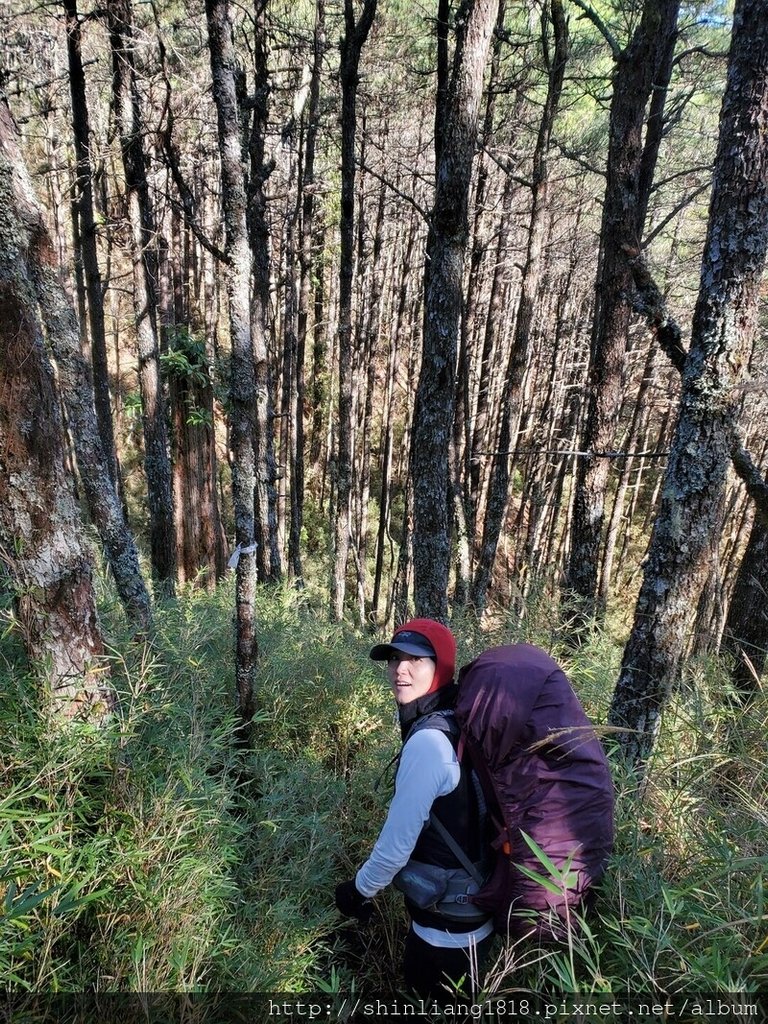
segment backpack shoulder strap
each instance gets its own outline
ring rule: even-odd
[[[416,722],[409,736],[418,730],[425,728],[436,728],[457,741],[457,757],[461,763],[463,748],[463,734],[452,709],[444,709],[429,714]],[[483,876],[438,817],[433,810],[429,817],[429,824],[437,833],[457,860],[479,886],[485,881]],[[474,768],[470,766],[470,778],[474,797],[476,801],[482,830],[487,812],[487,807],[484,795]]]
[[[415,721],[407,735],[406,740],[419,731],[425,728],[435,728],[447,735],[454,737],[459,737],[459,743],[461,743],[459,726],[452,709],[445,709],[432,712]],[[376,792],[386,776],[394,768],[390,784],[394,785],[394,780],[402,755],[404,743],[387,764],[374,784],[374,788]]]
[[[484,877],[478,870],[477,866],[472,862],[464,851],[434,812],[431,812],[429,818],[430,824],[440,836],[443,841],[472,879],[481,887],[484,882]]]
[[[460,729],[453,710],[451,709],[442,709],[428,714],[417,720],[409,731],[407,738],[409,739],[417,732],[427,728],[433,728],[455,738],[460,736]]]

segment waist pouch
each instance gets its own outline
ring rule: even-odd
[[[414,860],[410,860],[393,879],[393,884],[418,908],[432,912],[456,922],[466,922],[468,926],[476,926],[489,918],[488,913],[479,909],[469,900],[481,887],[464,868],[450,869]],[[482,870],[482,865],[476,866]]]

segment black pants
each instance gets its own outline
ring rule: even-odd
[[[469,953],[468,949],[435,947],[422,939],[410,928],[406,938],[403,962],[403,972],[406,989],[424,999],[434,999],[442,1003],[451,1001],[451,993],[464,977],[461,992],[466,999],[472,996]],[[493,934],[477,943],[477,960],[480,967],[492,943]]]

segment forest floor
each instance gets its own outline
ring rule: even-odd
[[[383,670],[366,657],[373,637],[334,624],[305,597],[287,588],[259,592],[258,710],[251,750],[236,746],[230,585],[213,595],[191,591],[158,608],[152,641],[133,643],[110,589],[102,587],[102,616],[110,641],[108,664],[119,698],[119,710],[105,728],[56,725],[41,710],[46,703],[26,665],[9,615],[0,642],[0,764],[4,781],[0,802],[0,975],[4,987],[22,992],[122,991],[151,992],[230,991],[280,993],[370,991],[396,996],[405,916],[397,893],[379,896],[374,920],[366,929],[341,920],[332,893],[363,861],[380,827],[388,797],[386,785],[374,787],[399,743]],[[617,842],[596,915],[586,924],[575,922],[568,943],[544,956],[523,948],[501,948],[485,976],[485,992],[638,993],[751,992],[768,986],[768,919],[764,893],[768,864],[768,766],[765,755],[768,702],[763,694],[747,717],[733,708],[723,667],[705,660],[689,664],[685,682],[671,704],[642,790],[617,772]],[[492,644],[525,640],[547,647],[563,664],[593,720],[603,722],[620,658],[621,645],[600,633],[577,652],[560,646],[550,630],[551,612],[542,603],[517,624],[501,623],[491,636],[457,624],[460,663]]]

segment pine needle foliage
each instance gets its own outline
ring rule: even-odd
[[[354,874],[378,833],[392,788],[387,765],[400,745],[384,674],[366,657],[371,640],[314,612],[307,597],[287,587],[259,591],[258,709],[253,750],[245,751],[235,743],[236,713],[232,664],[231,584],[212,595],[191,588],[158,609],[155,633],[148,643],[131,642],[105,585],[103,612],[111,637],[110,664],[120,710],[105,730],[75,724],[62,731],[49,722],[6,613],[0,638],[0,977],[5,988],[20,991],[371,991],[396,994],[405,918],[397,893],[380,895],[374,920],[366,929],[341,919],[333,907],[334,885]],[[765,902],[768,771],[764,756],[768,703],[762,696],[745,717],[720,664],[694,661],[668,712],[643,788],[616,769],[618,842],[596,912],[585,922],[575,916],[563,947],[545,950],[501,946],[484,979],[490,995],[520,990],[592,993],[613,992],[753,991],[768,984],[768,913]],[[544,647],[563,663],[594,721],[603,723],[621,652],[615,641],[599,631],[574,651],[550,628],[555,619],[542,592],[519,614],[482,633],[472,621],[455,623],[463,663],[491,644],[526,640]]]

